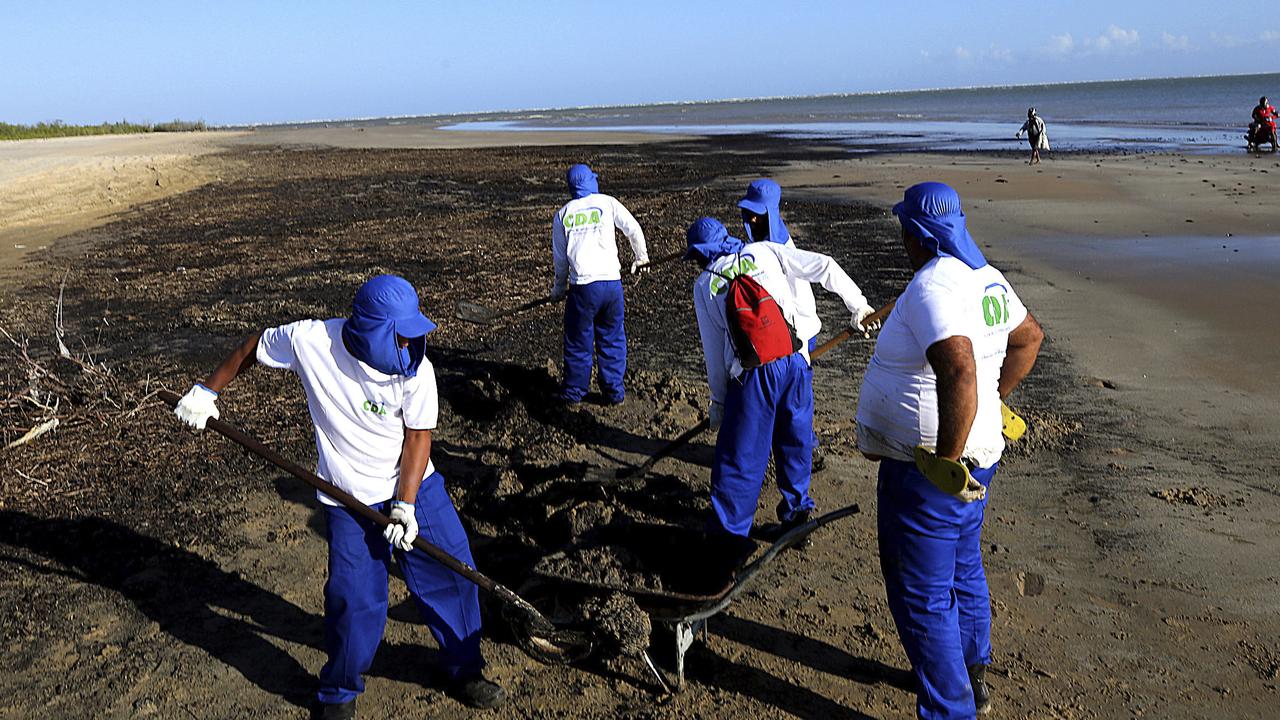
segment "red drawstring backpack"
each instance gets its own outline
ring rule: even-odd
[[[730,335],[740,362],[744,369],[751,369],[790,355],[800,350],[802,345],[794,330],[786,320],[777,302],[760,283],[743,271],[732,277],[710,271],[727,281],[726,306],[726,317]],[[734,266],[740,266],[740,259]]]

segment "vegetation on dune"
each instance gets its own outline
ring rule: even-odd
[[[161,132],[180,132],[201,131],[206,129],[205,121],[185,121],[176,119],[165,123],[132,123],[125,120],[112,123],[102,123],[98,125],[69,125],[57,120],[47,123],[43,122],[32,125],[11,124],[0,122],[0,140],[12,140],[92,135],[125,134]]]

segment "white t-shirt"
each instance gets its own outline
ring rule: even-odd
[[[636,260],[643,263],[648,261],[646,242],[642,229],[630,212],[613,197],[598,192],[568,202],[556,213],[552,222],[552,244],[556,290],[564,289],[566,280],[573,285],[583,285],[598,281],[621,279],[620,266],[614,229],[620,229],[630,242]]]
[[[702,342],[712,401],[724,403],[727,380],[743,375],[743,367],[735,354],[726,319],[725,295],[728,283],[720,274],[731,279],[744,272],[761,284],[776,301],[786,321],[795,329],[799,305],[792,290],[794,280],[818,284],[840,296],[851,315],[868,303],[856,284],[830,256],[802,250],[790,245],[781,245],[767,241],[747,244],[738,254],[721,256],[695,279],[693,290],[695,310]],[[801,352],[808,362],[808,347],[802,343]]]
[[[433,366],[425,357],[415,378],[384,374],[359,361],[346,349],[340,333],[346,318],[323,320],[305,320],[263,331],[258,347],[256,359],[266,366],[296,372],[302,381],[314,427],[318,456],[317,474],[369,506],[392,498],[398,483],[405,428],[434,430],[438,415],[438,400]],[[325,505],[339,504],[318,491],[317,496]],[[429,459],[424,477],[436,472]]]
[[[989,264],[975,271],[953,257],[937,257],[919,270],[902,294],[880,332],[873,356],[865,373],[857,410],[859,448],[865,452],[911,462],[916,445],[936,447],[938,422],[937,379],[925,353],[932,344],[956,336],[968,337],[974,347],[978,388],[977,412],[963,455],[985,469],[998,461],[1004,447],[998,387],[1009,333],[1023,322],[1028,312],[1002,273]]]

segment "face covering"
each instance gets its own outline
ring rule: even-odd
[[[906,189],[903,201],[894,206],[893,211],[904,228],[917,238],[926,251],[930,251],[936,256],[950,256],[960,260],[973,269],[979,269],[988,263],[967,230],[965,217],[962,211],[958,193],[946,184],[935,182],[924,182]]]
[[[395,275],[381,275],[370,280],[360,287],[353,301],[351,315],[343,325],[342,336],[347,349],[360,361],[384,374],[414,377],[425,356],[425,336],[437,326],[420,312],[418,294],[409,282]],[[401,348],[397,336],[409,339],[408,348]]]
[[[598,192],[598,177],[586,164],[578,164],[569,168],[567,175],[567,183],[572,194],[575,199],[581,198]]]
[[[687,247],[684,258],[695,260],[704,268],[719,257],[740,252],[744,245],[742,240],[729,236],[723,224],[713,218],[703,217],[691,225],[686,234]]]
[[[744,228],[749,242],[769,241],[784,245],[791,239],[788,230],[781,217],[779,208],[782,188],[775,182],[764,177],[751,182],[744,197],[738,202],[738,207],[758,215],[767,217],[768,225],[768,238],[754,236],[752,227],[744,221]]]

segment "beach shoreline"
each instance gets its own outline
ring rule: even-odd
[[[891,298],[909,276],[888,210],[910,183],[941,178],[959,189],[975,236],[1045,326],[1050,338],[1038,368],[1010,402],[1032,421],[1028,442],[1012,448],[993,488],[984,543],[995,612],[993,684],[1002,716],[1196,718],[1210,705],[1239,716],[1261,716],[1275,703],[1279,663],[1275,569],[1257,557],[1277,542],[1273,396],[1212,365],[1224,339],[1270,344],[1264,303],[1229,314],[1213,304],[1225,287],[1266,288],[1266,247],[1238,244],[1246,268],[1216,266],[1210,278],[1176,257],[1167,268],[1126,248],[1119,268],[1085,266],[1112,243],[1193,236],[1210,251],[1206,229],[1269,238],[1280,216],[1250,179],[1280,173],[1253,156],[1071,156],[1032,168],[1009,156],[947,155],[849,156],[844,150],[764,137],[647,140],[640,146],[611,135],[451,137],[452,146],[428,151],[433,138],[393,128],[372,136],[367,131],[250,133],[218,141],[210,152],[172,152],[176,169],[215,162],[221,174],[159,196],[141,192],[84,227],[96,228],[27,255],[5,281],[5,330],[47,337],[51,297],[67,270],[69,336],[144,394],[160,383],[178,390],[254,324],[345,312],[352,288],[370,271],[400,271],[422,283],[428,313],[443,323],[430,342],[447,404],[437,463],[453,483],[475,477],[477,488],[458,487],[483,569],[502,573],[503,523],[483,511],[521,485],[580,464],[634,463],[703,414],[705,383],[686,302],[690,268],[673,264],[628,282],[628,325],[638,392],[622,407],[556,413],[539,393],[556,378],[559,316],[545,307],[508,326],[470,327],[449,319],[452,302],[467,296],[504,306],[546,292],[550,260],[544,242],[567,162],[588,159],[645,225],[654,256],[679,249],[689,220],[710,213],[736,228],[734,200],[755,174],[771,174],[784,186],[784,213],[800,245],[836,255],[876,305]],[[212,704],[265,718],[297,715],[323,656],[317,630],[324,559],[312,498],[217,439],[180,433],[163,407],[150,400],[89,457],[74,454],[90,429],[75,425],[13,451],[1,475],[0,544],[23,564],[0,564],[0,594],[12,623],[0,714],[110,707],[119,714],[170,716]],[[875,468],[851,447],[853,407],[871,343],[849,342],[815,367],[818,426],[831,468],[814,480],[823,510],[857,502],[864,515],[816,537],[813,550],[787,554],[758,587],[717,618],[690,657],[691,689],[660,702],[664,716],[911,717],[910,679],[885,606],[875,556]],[[492,674],[515,692],[503,719],[542,711],[596,718],[653,711],[657,698],[643,672],[538,666],[505,641],[485,639]],[[223,400],[224,412],[303,460],[314,452],[304,418],[295,387],[255,372]],[[385,717],[422,702],[445,703],[438,687],[376,667],[361,711]],[[706,439],[669,460],[646,491],[695,505],[706,491]],[[403,590],[395,585],[386,652],[411,658],[430,642],[403,610]],[[230,496],[196,528],[176,529],[165,503],[204,503],[212,492]],[[1274,360],[1245,347],[1236,368],[1261,384]],[[193,596],[156,602],[169,577],[192,578]],[[61,452],[88,468],[76,483],[61,475]],[[830,336],[844,310],[819,292]],[[1134,271],[1143,262],[1164,268],[1169,282]],[[67,682],[32,668],[70,672]],[[120,498],[116,481],[139,484]]]

